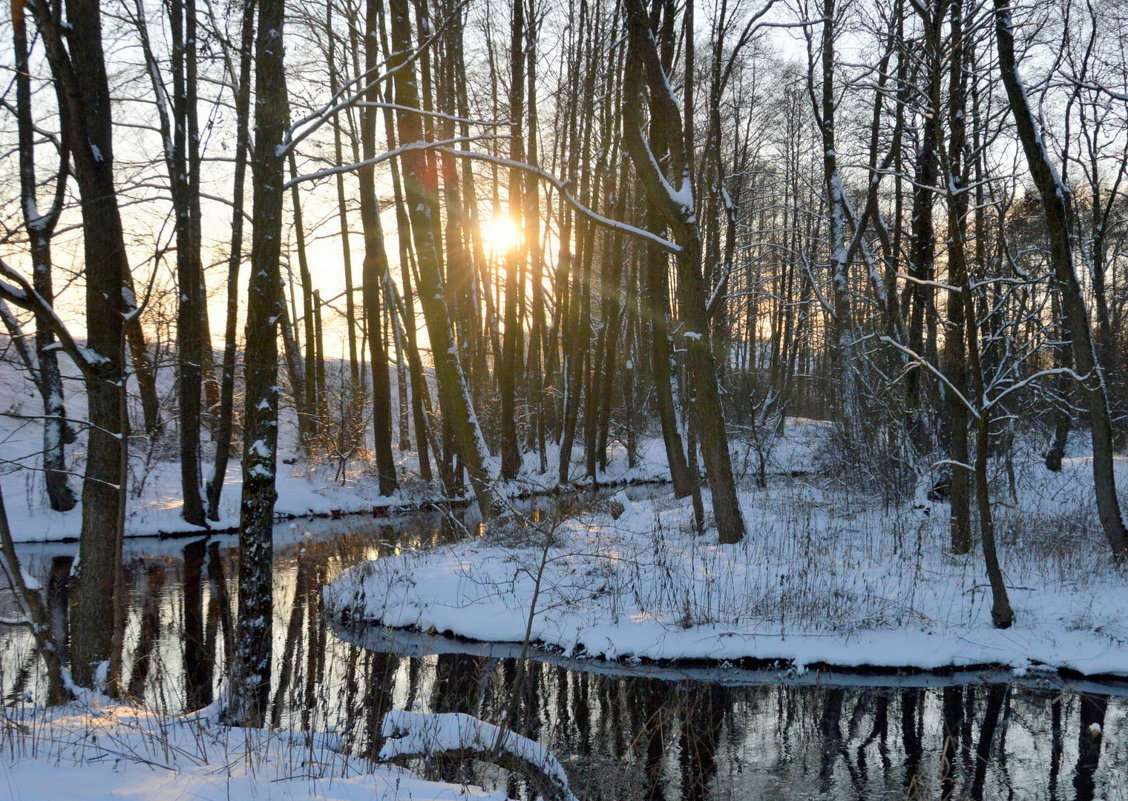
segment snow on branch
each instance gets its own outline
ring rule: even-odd
[[[562,180],[545,169],[522,162],[479,152],[459,150],[441,146],[437,143],[432,143],[437,151],[460,157],[468,158],[519,170],[532,174],[554,187],[573,208],[591,221],[605,228],[627,234],[655,245],[666,252],[674,254],[681,252],[680,246],[653,232],[624,222],[607,217],[591,209],[578,200],[569,189],[570,183]]]
[[[417,107],[382,101],[357,101],[354,106],[365,108],[387,109],[415,114],[431,118],[458,123],[486,127],[503,127],[512,125],[512,120],[491,120],[474,118],[445,113],[438,111],[421,109]]]
[[[445,152],[453,152],[458,153],[462,151],[448,151],[444,146],[456,144],[461,144],[491,139],[508,138],[490,134],[483,134],[474,136],[457,137],[441,140],[412,142],[379,154],[371,158],[360,161],[326,168],[310,173],[295,176],[283,184],[284,190],[288,190],[297,184],[326,177],[340,173],[352,172],[364,167],[378,164],[399,156],[408,151],[417,150],[436,149]]]
[[[1099,83],[1080,80],[1069,76],[1065,76],[1068,81],[1078,88],[1093,91],[1104,94],[1115,100],[1128,102],[1128,93],[1119,92],[1109,88]]]
[[[78,345],[65,324],[57,315],[53,306],[35,290],[25,277],[0,258],[0,298],[24,309],[37,311],[42,314],[57,337],[63,350],[72,358],[83,373],[87,374],[107,361],[104,357],[89,349]]]
[[[963,393],[959,391],[943,373],[923,357],[913,350],[895,341],[887,336],[880,336],[878,340],[900,351],[911,360],[905,367],[919,366],[931,373],[941,381],[954,396],[967,408],[972,416],[978,420],[980,416],[980,409],[973,405]]]
[[[326,104],[290,124],[286,132],[286,140],[279,145],[278,152],[279,156],[285,155],[334,116],[343,110],[355,106],[364,98],[371,87],[391,79],[399,72],[414,64],[428,48],[432,46],[452,21],[459,18],[463,8],[470,0],[461,0],[442,22],[399,63],[394,68],[386,69],[387,64],[403,54],[393,52],[383,61],[344,83]]]
[[[567,776],[561,763],[545,748],[533,740],[465,714],[455,713],[430,713],[403,711],[390,711],[384,717],[381,734],[387,739],[379,754],[380,759],[387,760],[448,756],[483,760],[520,774],[531,782],[540,796],[555,801],[578,801],[569,788]]]

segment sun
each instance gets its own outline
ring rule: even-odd
[[[518,226],[509,216],[499,215],[482,222],[481,229],[484,244],[486,249],[498,255],[507,253],[518,245],[521,240],[521,232]]]

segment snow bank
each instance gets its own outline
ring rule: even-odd
[[[736,547],[694,535],[690,504],[663,499],[639,501],[618,494],[614,512],[593,510],[568,520],[526,526],[423,552],[404,553],[357,566],[341,576],[325,593],[326,610],[352,623],[370,623],[494,642],[522,642],[528,629],[533,643],[572,656],[627,660],[769,660],[800,668],[808,665],[928,669],[1002,666],[1017,669],[1067,669],[1085,675],[1128,675],[1128,581],[1114,569],[1093,508],[1088,459],[1074,457],[1060,474],[1047,473],[1034,459],[1018,464],[1019,503],[996,504],[1003,567],[1018,623],[1009,631],[994,630],[981,554],[954,556],[948,550],[948,512],[945,504],[886,507],[863,494],[802,481],[777,482],[771,489],[741,494],[749,535]],[[1118,460],[1121,486],[1128,486],[1126,464]]]
[[[152,714],[130,707],[79,702],[56,710],[6,710],[0,721],[0,730],[8,729],[0,740],[0,785],[12,801],[148,801],[166,798],[190,798],[196,801],[229,801],[233,799],[295,801],[467,801],[503,801],[506,796],[474,787],[426,781],[404,769],[352,759],[341,753],[334,736],[308,735],[221,727],[205,716],[174,718]]]

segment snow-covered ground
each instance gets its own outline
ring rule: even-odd
[[[1062,668],[1088,675],[1128,675],[1128,580],[1114,568],[1095,515],[1088,458],[1074,455],[1060,474],[1047,472],[1033,453],[1016,462],[1017,503],[1009,497],[1003,478],[994,496],[1002,562],[1017,623],[1006,632],[993,629],[982,555],[954,556],[949,552],[947,505],[923,499],[888,506],[866,493],[821,477],[773,479],[766,490],[746,490],[740,496],[749,534],[739,546],[723,546],[694,532],[690,503],[624,492],[573,517],[500,530],[484,537],[426,551],[403,553],[358,566],[341,576],[325,593],[328,610],[349,619],[499,642],[529,641],[572,655],[622,660],[776,660],[800,669],[814,665],[923,669],[999,665],[1021,672]],[[816,454],[811,423],[799,421],[788,426],[795,439],[780,449],[793,466]],[[1128,463],[1117,461],[1120,486],[1128,486]]]
[[[438,485],[420,481],[416,453],[395,451],[403,489],[390,496],[380,496],[376,472],[365,463],[354,459],[339,478],[335,464],[310,465],[301,458],[295,441],[296,423],[291,408],[282,410],[276,513],[279,519],[330,515],[409,512],[443,497]],[[53,512],[47,504],[41,469],[41,399],[31,383],[9,362],[0,361],[0,479],[15,540],[27,542],[78,538],[81,524],[81,504],[68,513]],[[175,459],[176,438],[173,430],[151,455],[143,442],[135,441],[131,449],[130,482],[126,526],[126,536],[191,533],[201,530],[181,519],[180,465]],[[613,444],[607,470],[599,476],[602,483],[650,482],[669,478],[661,442],[653,439],[641,443],[639,464],[629,468],[624,447]],[[549,470],[540,474],[538,454],[528,453],[519,479],[497,486],[497,496],[511,498],[548,491],[557,485],[558,448],[550,444],[547,455]],[[241,474],[237,442],[233,459],[227,469],[220,507],[220,520],[210,526],[218,532],[238,529]],[[80,436],[76,444],[67,448],[68,468],[73,471],[72,488],[81,496],[81,473],[85,458],[85,438]],[[85,398],[73,382],[68,397],[68,416],[80,421],[85,415]],[[578,447],[572,453],[572,477],[578,481],[583,477],[583,451]],[[205,473],[209,472],[212,447],[204,431]],[[171,392],[171,369],[159,374],[159,384]],[[495,475],[499,472],[500,458],[495,456],[491,468]],[[65,373],[75,373],[64,357],[62,365]]]
[[[49,710],[6,710],[0,721],[0,790],[10,801],[153,801],[157,799],[193,799],[197,801],[315,801],[387,801],[409,799],[413,801],[503,801],[506,795],[469,786],[427,781],[404,769],[347,757],[336,737],[218,726],[210,710],[183,718],[164,716],[88,696],[65,707]]]
[[[912,501],[886,505],[840,470],[833,478],[823,470],[834,446],[829,425],[791,418],[770,456],[768,489],[751,489],[759,458],[750,444],[733,441],[734,464],[741,475],[748,536],[738,547],[722,547],[692,531],[690,505],[671,500],[667,489],[616,497],[615,502],[517,530],[503,525],[483,538],[423,553],[407,553],[356,568],[332,587],[328,601],[337,614],[348,608],[354,618],[493,641],[533,641],[573,654],[621,659],[698,660],[781,660],[796,666],[817,665],[932,668],[988,664],[1024,670],[1065,667],[1087,675],[1128,675],[1128,625],[1119,612],[1128,605],[1126,578],[1113,568],[1096,520],[1084,436],[1072,437],[1073,451],[1060,475],[1046,472],[1032,448],[1016,460],[1016,499],[1001,475],[993,492],[1003,565],[1018,620],[1005,633],[992,629],[981,554],[957,557],[948,553],[948,506],[917,495]],[[8,399],[0,425],[1,480],[17,540],[74,538],[80,529],[80,509],[64,514],[48,511],[35,465],[39,441],[36,392],[10,365],[0,370],[0,386]],[[412,454],[400,454],[404,489],[392,496],[379,496],[375,477],[359,462],[338,482],[333,465],[312,467],[295,458],[291,426],[285,426],[279,474],[279,516],[407,511],[439,498],[438,489],[417,479]],[[192,531],[179,517],[179,466],[166,453],[147,460],[135,453],[126,531],[134,535]],[[603,484],[655,481],[668,476],[660,440],[643,441],[639,464],[629,469],[623,447],[615,444]],[[498,488],[502,498],[551,490],[556,486],[555,451],[548,453],[548,472],[539,473],[537,454],[526,454],[521,478]],[[237,524],[240,471],[234,463],[228,472],[219,529]],[[573,478],[583,478],[581,448],[573,452]],[[71,414],[81,420],[82,393],[71,393]],[[1120,487],[1128,487],[1128,463],[1117,461]],[[82,463],[81,439],[69,454],[76,471]]]

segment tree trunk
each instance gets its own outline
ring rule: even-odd
[[[741,541],[746,531],[736,492],[714,359],[709,342],[709,326],[704,281],[701,270],[701,244],[693,204],[690,162],[693,150],[690,130],[682,128],[682,116],[670,92],[670,83],[660,61],[645,4],[640,0],[628,0],[630,53],[627,63],[639,65],[628,70],[624,113],[626,145],[651,202],[661,210],[681,250],[676,255],[679,307],[689,371],[695,395],[691,409],[697,422],[704,465],[707,470],[719,540],[723,545]],[[667,190],[672,186],[660,170],[641,132],[641,73],[645,74],[650,96],[650,125],[665,128],[664,140],[670,145],[673,181],[682,188],[676,196]],[[686,86],[686,96],[692,96],[692,85]],[[692,62],[687,74],[692,74]]]
[[[198,142],[190,142],[191,123],[196,120],[194,87],[189,86],[187,70],[195,71],[195,8],[193,0],[171,0],[170,5],[173,87],[173,148],[168,161],[176,227],[176,260],[178,293],[177,316],[177,345],[179,417],[178,424],[181,470],[182,517],[192,525],[205,525],[205,515],[201,488],[202,482],[200,444],[200,432],[202,423],[203,355],[205,344],[203,337],[206,297],[202,283],[203,273],[200,257],[200,244],[198,151],[193,158],[189,150],[198,150]]]
[[[230,701],[224,716],[231,723],[254,727],[263,726],[269,698],[272,664],[272,630],[273,614],[272,573],[273,550],[272,535],[276,476],[279,390],[276,324],[282,314],[279,265],[281,243],[287,101],[283,57],[284,0],[259,0],[259,21],[256,45],[255,134],[252,174],[254,190],[251,271],[247,302],[243,468],[243,491],[241,503],[237,630]]]
[[[32,4],[59,91],[64,143],[73,157],[83,219],[86,286],[86,378],[90,427],[87,445],[88,458],[83,488],[83,517],[79,548],[79,567],[70,616],[72,670],[77,683],[91,686],[99,672],[99,665],[109,662],[109,689],[113,692],[120,677],[120,633],[123,627],[121,554],[127,472],[127,429],[124,354],[129,268],[113,176],[111,105],[101,37],[101,13],[96,0],[69,0],[66,7],[67,30],[83,30],[82,37],[65,37],[58,19],[44,5]]]
[[[68,172],[68,154],[62,152],[57,191],[51,208],[46,215],[38,215],[34,143],[35,133],[31,102],[31,86],[24,0],[15,0],[11,3],[15,72],[21,203],[33,267],[33,287],[48,304],[54,303],[51,239],[61,208],[62,194]],[[76,507],[77,498],[68,481],[65,446],[74,436],[67,423],[62,380],[55,348],[55,336],[45,311],[35,311],[37,384],[43,401],[43,457],[47,492],[51,510],[66,512]]]
[[[392,410],[387,343],[384,334],[382,304],[383,284],[388,278],[388,263],[375,188],[374,166],[368,165],[358,171],[365,251],[362,268],[362,297],[368,324],[368,341],[372,372],[374,444],[380,493],[389,496],[399,487],[392,451]],[[362,159],[369,159],[375,156],[377,108],[366,107],[361,110],[361,129]],[[375,70],[379,64],[376,36],[366,36],[364,49],[366,69]],[[367,30],[376,31],[380,0],[367,0]],[[365,95],[369,101],[376,102],[377,93],[371,86]]]
[[[321,420],[319,414],[321,400],[318,390],[316,366],[316,336],[314,290],[306,249],[304,224],[298,186],[295,182],[291,187],[291,203],[302,301],[301,314],[303,341],[301,361],[304,366],[302,382],[291,387],[297,401],[299,392],[302,400],[295,405],[302,411],[298,416],[299,441],[303,451],[309,457],[318,446],[321,433]],[[287,157],[291,180],[296,179],[298,175],[295,155],[291,149]],[[297,328],[297,322],[295,318],[291,323]]]
[[[207,488],[208,515],[211,520],[219,521],[219,505],[229,459],[233,425],[234,391],[237,349],[237,324],[239,301],[239,275],[242,258],[244,195],[247,153],[249,148],[250,87],[254,36],[254,12],[256,0],[244,0],[240,44],[239,77],[235,92],[236,139],[234,158],[233,202],[230,251],[228,259],[227,294],[224,349],[222,366],[219,409],[217,425],[215,462]]]
[[[949,135],[947,152],[943,153],[944,133],[940,115],[935,114],[930,127],[937,151],[943,154],[947,208],[949,284],[954,288],[948,291],[948,322],[945,335],[944,373],[951,386],[947,394],[950,473],[949,498],[951,510],[950,537],[952,551],[957,554],[967,554],[971,548],[970,498],[972,490],[968,425],[970,412],[965,404],[969,394],[968,363],[978,360],[978,352],[972,354],[970,350],[977,347],[977,327],[973,304],[968,304],[970,289],[966,249],[969,196],[966,190],[967,176],[963,161],[963,153],[966,143],[966,89],[962,76],[963,44],[954,26],[951,35],[952,47],[948,109]],[[932,46],[938,62],[942,48],[940,33],[949,0],[940,0],[931,8],[934,18],[931,22]],[[940,108],[939,79],[933,82],[932,107]],[[952,6],[953,26],[960,17],[957,0]],[[974,402],[982,408],[984,401],[980,393]]]
[[[403,196],[403,190],[399,164],[393,161],[390,165],[398,235],[400,272],[403,287],[403,307],[400,311],[406,335],[409,361],[412,417],[421,476],[426,482],[433,479],[429,452],[428,425],[425,407],[429,405],[428,392],[418,348],[416,319],[414,311],[412,272],[413,255],[411,226]],[[395,114],[389,106],[383,109],[387,145],[390,150],[396,146]],[[389,51],[386,27],[386,14],[382,13],[377,16],[381,43],[385,52]],[[381,96],[377,85],[377,97]]]
[[[493,515],[493,499],[486,464],[488,451],[475,415],[460,361],[452,337],[432,218],[436,211],[438,195],[437,176],[421,149],[408,147],[401,155],[405,198],[410,219],[419,273],[419,295],[429,335],[443,415],[451,426],[463,461],[466,465],[481,514],[485,519]],[[398,107],[419,108],[419,97],[412,64],[406,60],[412,49],[412,37],[407,0],[390,0],[391,42],[393,57],[389,59],[389,70],[394,71],[395,100]],[[397,114],[400,148],[422,141],[422,127],[417,114],[401,111]],[[378,321],[370,321],[370,325],[379,325]]]
[[[835,129],[836,104],[834,81],[834,52],[836,13],[835,0],[823,0],[823,13],[821,63],[822,67],[821,110],[816,107],[823,148],[823,168],[829,205],[828,227],[833,314],[833,357],[838,369],[838,411],[844,439],[848,449],[858,442],[857,430],[862,424],[857,351],[851,304],[847,239],[848,202],[837,161]],[[811,88],[812,100],[816,96]]]
[[[498,389],[500,401],[501,478],[508,480],[516,478],[521,462],[516,414],[518,353],[521,341],[520,330],[522,322],[518,314],[518,292],[524,277],[524,244],[518,244],[503,255],[506,263],[505,276],[504,337],[500,364],[498,370]],[[511,46],[510,50],[511,72],[509,112],[510,124],[509,158],[517,162],[524,161],[523,123],[525,90],[525,35],[524,0],[511,0]],[[511,223],[524,232],[520,222],[523,216],[523,173],[514,167],[510,170],[508,213]]]
[[[988,464],[990,445],[991,406],[987,403],[987,392],[979,342],[977,317],[966,253],[967,219],[969,209],[968,170],[962,159],[966,143],[967,81],[964,70],[966,56],[963,23],[963,0],[951,0],[951,38],[949,104],[949,143],[946,168],[947,176],[950,281],[958,289],[949,293],[949,306],[962,306],[961,322],[965,328],[960,346],[966,346],[966,369],[962,352],[958,354],[959,368],[952,371],[954,377],[964,383],[954,385],[967,396],[972,396],[978,412],[976,424],[975,490],[982,547],[993,598],[992,619],[996,628],[1010,628],[1014,619],[998,558],[990,502]],[[952,465],[952,548],[955,553],[967,553],[971,547],[970,524],[962,530],[957,529],[956,510],[956,476],[963,475],[967,481],[967,469],[960,465]],[[966,433],[967,408],[960,417],[964,454],[967,448]],[[956,421],[953,419],[953,443],[956,436]],[[959,459],[953,448],[953,460]]]
[[[1045,221],[1051,244],[1051,262],[1071,329],[1075,365],[1082,378],[1081,384],[1089,410],[1093,454],[1092,467],[1099,515],[1105,535],[1118,562],[1128,559],[1128,537],[1117,496],[1113,463],[1112,428],[1104,376],[1094,351],[1089,318],[1080,286],[1074,270],[1066,201],[1069,190],[1060,179],[1047,151],[1033,115],[1017,66],[1009,0],[995,0],[995,25],[1001,74],[1022,146],[1032,175],[1041,196]]]

